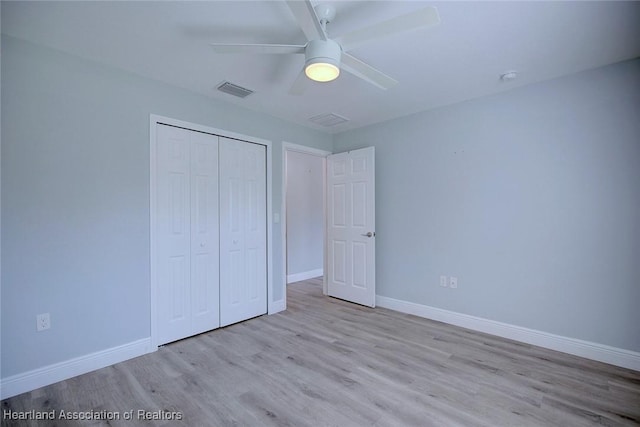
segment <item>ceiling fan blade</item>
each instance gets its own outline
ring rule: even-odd
[[[265,44],[231,44],[211,43],[213,50],[218,53],[235,53],[258,54],[304,54],[305,50],[305,45],[287,45]]]
[[[292,85],[289,91],[289,94],[293,95],[298,96],[303,94],[305,90],[307,82],[307,78],[304,72],[304,70],[301,70],[296,79]]]
[[[388,89],[396,85],[399,82],[376,69],[363,62],[349,54],[343,52],[341,60],[341,68],[350,73],[382,89]]]
[[[308,40],[316,40],[318,39],[327,40],[327,35],[316,15],[313,6],[309,0],[299,1],[301,0],[288,0],[287,4],[297,21],[300,27]]]
[[[436,7],[428,7],[423,9],[385,21],[357,30],[347,33],[335,39],[342,47],[345,52],[364,43],[387,36],[415,29],[436,25],[441,21]]]

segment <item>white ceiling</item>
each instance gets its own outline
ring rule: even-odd
[[[330,1],[336,6],[337,16],[328,28],[329,36],[335,36],[428,6],[437,6],[441,19],[440,25],[386,38],[354,49],[350,53],[398,80],[397,86],[385,92],[344,72],[332,83],[309,82],[303,96],[291,96],[288,91],[304,63],[304,56],[215,54],[209,46],[209,42],[304,44],[306,39],[284,1],[229,1],[55,2],[2,2],[2,33],[84,57],[310,127],[335,133],[413,113],[478,97],[640,56],[640,2],[480,2],[368,1]],[[214,90],[224,79],[256,91],[244,100]],[[309,117],[333,112],[350,119],[347,123],[326,129],[308,121]],[[518,79],[503,83],[498,76],[508,70],[518,70]]]

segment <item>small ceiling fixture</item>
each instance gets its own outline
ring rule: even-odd
[[[515,71],[507,71],[500,76],[500,79],[505,82],[508,82],[516,79],[517,77],[517,72]]]

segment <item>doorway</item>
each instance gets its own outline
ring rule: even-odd
[[[321,276],[325,275],[325,241],[326,185],[326,157],[330,152],[285,142],[283,146],[283,227],[284,264],[285,280],[286,284]],[[323,285],[323,292],[326,293],[326,285]]]

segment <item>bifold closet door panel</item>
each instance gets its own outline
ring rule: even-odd
[[[219,327],[219,234],[218,143],[218,136],[196,132],[191,132],[191,290],[192,335],[204,332]]]
[[[156,204],[155,208],[156,224],[155,234],[156,248],[157,310],[158,342],[163,344],[219,327],[219,269],[218,202],[218,137],[159,124],[156,128]]]
[[[159,341],[165,343],[189,336],[191,323],[190,308],[190,277],[191,273],[190,236],[190,139],[188,131],[163,125],[157,125],[157,194],[156,198],[157,202],[157,282]]]
[[[220,324],[224,326],[267,313],[266,224],[266,147],[259,145],[220,137],[220,170],[219,174],[220,194]]]

